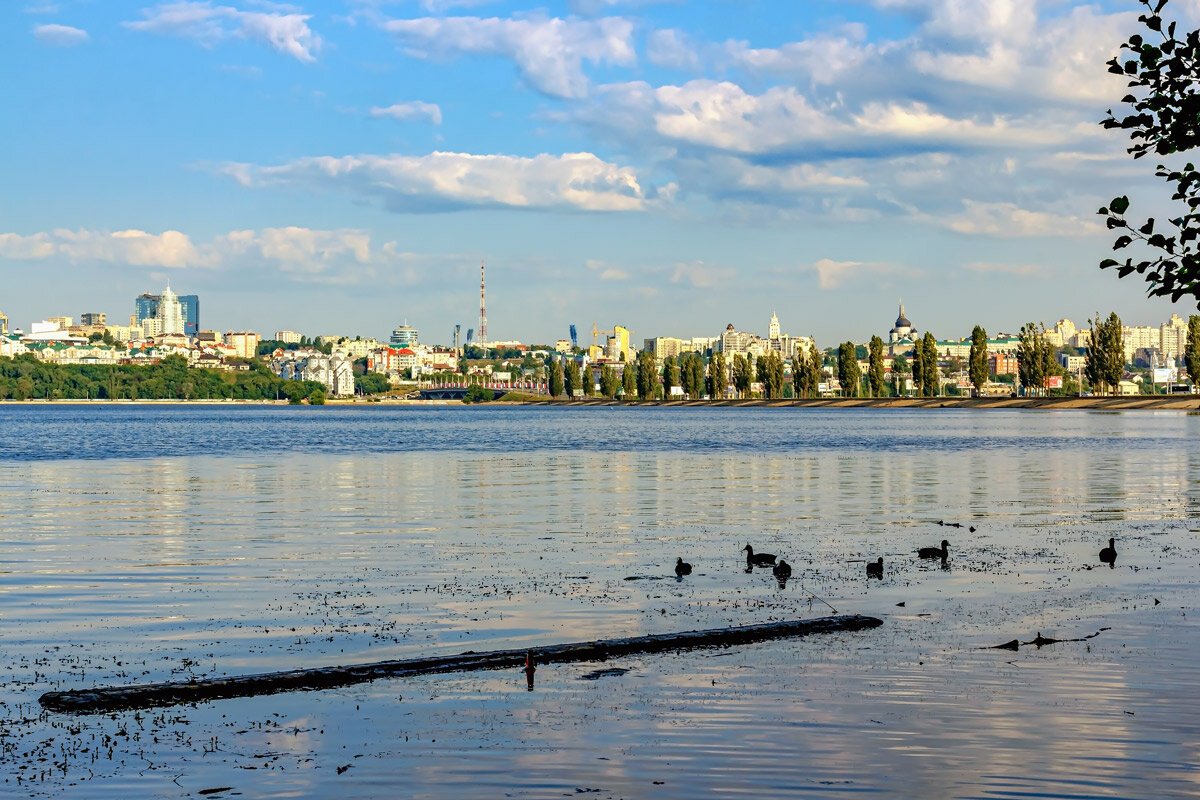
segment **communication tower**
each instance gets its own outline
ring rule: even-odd
[[[487,330],[486,307],[485,299],[486,295],[485,282],[485,268],[484,261],[481,260],[480,308],[479,313],[479,341],[485,344],[489,341]]]

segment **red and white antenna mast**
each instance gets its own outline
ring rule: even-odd
[[[481,275],[480,294],[478,342],[486,346],[489,341],[487,331],[486,308],[485,298],[486,294],[485,285],[485,268],[484,261],[481,259]]]

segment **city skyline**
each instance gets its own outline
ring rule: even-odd
[[[991,332],[1115,311],[1132,326],[1195,313],[1195,303],[1145,299],[1142,283],[1096,269],[1112,245],[1094,210],[1126,191],[1152,213],[1164,196],[1147,161],[1132,162],[1120,135],[1097,124],[1125,92],[1103,63],[1137,27],[1133,3],[885,1],[854,3],[728,0],[688,3],[587,0],[530,5],[511,2],[349,2],[317,8],[244,3],[84,3],[67,1],[0,10],[0,40],[12,71],[39,75],[39,85],[7,86],[9,143],[0,159],[9,180],[0,192],[0,260],[5,276],[0,308],[17,328],[53,316],[100,310],[119,318],[132,296],[167,285],[205,298],[205,327],[385,337],[404,318],[441,343],[478,322],[477,264],[487,261],[489,339],[552,343],[570,327],[625,325],[646,336],[714,336],[727,325],[757,331],[773,309],[791,333],[831,343],[883,334],[901,296],[921,330],[956,339],[980,323]],[[1181,5],[1183,25],[1200,21]]]

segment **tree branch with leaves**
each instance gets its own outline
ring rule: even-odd
[[[1163,20],[1162,12],[1168,0],[1137,0],[1147,11],[1137,18],[1150,33],[1131,35],[1119,54],[1107,62],[1110,73],[1127,76],[1130,92],[1121,99],[1133,112],[1119,118],[1110,110],[1101,125],[1107,129],[1126,130],[1133,144],[1126,150],[1137,160],[1150,153],[1165,157],[1188,151],[1200,144],[1200,31],[1191,31],[1178,38],[1176,22]],[[1169,296],[1173,302],[1188,295],[1200,302],[1200,174],[1191,162],[1178,169],[1159,163],[1155,174],[1173,187],[1172,201],[1181,201],[1184,213],[1161,226],[1151,217],[1140,223],[1127,219],[1130,203],[1127,195],[1118,196],[1097,212],[1106,218],[1107,229],[1119,231],[1112,250],[1123,250],[1138,241],[1151,251],[1148,258],[1104,259],[1099,265],[1101,269],[1117,268],[1119,278],[1137,272],[1149,285],[1148,296]]]

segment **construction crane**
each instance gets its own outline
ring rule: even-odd
[[[576,327],[573,323],[570,326],[570,336],[571,346],[573,350],[578,348],[578,340]]]
[[[631,340],[635,332],[633,330],[625,329],[621,326],[615,326],[613,330],[600,330],[595,322],[593,324],[593,342],[592,349],[598,348],[597,338],[602,334],[611,339],[614,339],[618,337],[617,328],[624,329]]]
[[[617,333],[615,327],[613,330],[599,329],[595,321],[593,324],[593,346],[597,346],[597,340],[599,335],[604,335],[608,337],[616,337]],[[628,329],[626,330],[631,339],[636,331]],[[574,330],[574,326],[572,326],[572,331]]]
[[[602,334],[612,338],[616,336],[615,330],[602,330],[597,328],[597,323],[593,322],[593,347],[597,346],[597,342],[598,336]]]

